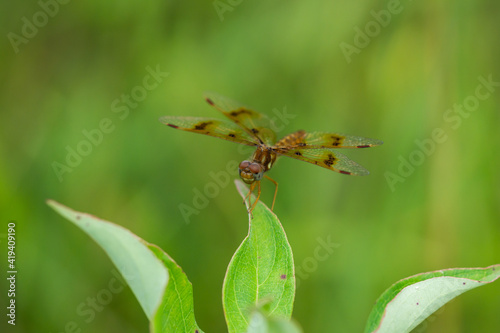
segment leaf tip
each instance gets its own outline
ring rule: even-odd
[[[50,207],[55,210],[57,211],[62,205],[63,207],[63,205],[56,201],[52,199],[46,199],[45,203]]]
[[[234,182],[237,189],[237,190],[242,197],[244,199],[245,199],[247,195],[249,190],[247,186],[240,180],[236,178]]]

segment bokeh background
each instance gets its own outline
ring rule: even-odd
[[[17,332],[63,332],[71,321],[83,332],[146,332],[149,324],[129,288],[117,294],[90,319],[76,310],[109,286],[114,268],[102,250],[83,233],[44,204],[48,198],[117,223],[166,250],[182,267],[193,284],[197,323],[205,332],[226,332],[221,299],[222,282],[229,259],[247,233],[248,217],[232,182],[219,188],[219,193],[186,220],[179,207],[193,206],[194,193],[213,181],[210,173],[224,171],[228,163],[249,157],[233,143],[171,129],[157,122],[161,115],[219,116],[202,98],[204,90],[216,91],[271,115],[285,111],[290,115],[280,135],[299,129],[340,132],[382,139],[384,146],[345,153],[371,171],[368,177],[349,177],[294,160],[282,159],[269,174],[280,183],[275,211],[283,224],[294,252],[296,265],[305,273],[297,290],[294,315],[306,332],[360,332],[375,301],[384,290],[399,279],[422,272],[455,267],[484,267],[500,262],[499,120],[500,86],[481,87],[480,77],[500,82],[499,3],[492,1],[301,1],[273,2],[259,1],[150,1],[87,1],[43,6],[35,1],[2,3],[0,12],[2,36],[0,47],[0,174],[2,266],[6,263],[5,235],[8,221],[17,221]],[[419,332],[497,332],[500,325],[500,282],[471,291],[453,301],[418,328]],[[86,150],[84,132],[98,129],[103,119],[109,132]],[[437,127],[447,136],[426,155],[416,142],[428,142]],[[326,260],[313,260],[320,239],[337,244]],[[143,90],[148,68],[166,73],[154,88]],[[274,186],[268,182],[263,184],[263,202],[271,203]],[[394,10],[383,26],[374,19],[381,10]],[[66,160],[70,149],[88,152],[80,159]],[[6,286],[2,277],[1,308],[5,307]],[[370,28],[369,41],[356,35]],[[475,100],[476,89],[489,96]],[[455,112],[465,102],[471,111]],[[412,169],[401,165],[411,159]]]

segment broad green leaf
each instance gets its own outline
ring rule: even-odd
[[[365,332],[409,332],[446,303],[459,295],[467,291],[494,281],[500,277],[500,264],[484,268],[467,268],[449,269],[419,274],[399,281],[384,292],[377,301],[369,317]]]
[[[271,318],[267,317],[259,311],[254,311],[251,315],[247,333],[302,333],[301,328],[292,320],[285,319],[279,318]]]
[[[148,245],[141,239],[126,229],[118,225],[100,219],[89,214],[77,212],[54,201],[50,200],[47,203],[61,215],[79,227],[98,243],[105,251],[123,276],[132,290],[142,307],[148,318],[152,319],[156,309],[159,306],[162,295],[169,279],[168,271],[154,253],[148,249]]]
[[[233,256],[227,270],[223,287],[223,305],[229,333],[236,333],[246,332],[249,325],[251,313],[261,301],[268,301],[269,316],[288,319],[291,317],[295,292],[295,281],[292,251],[283,228],[275,214],[259,200],[250,218],[249,232]],[[236,180],[236,187],[244,199],[248,192],[248,188],[243,182]],[[252,203],[256,199],[252,194]]]
[[[194,318],[193,305],[192,286],[179,266],[165,253],[155,245],[146,242],[123,227],[88,214],[75,211],[49,199],[47,204],[60,214],[83,230],[103,248],[125,279],[141,305],[146,315],[151,322],[151,332],[202,332],[197,326]]]
[[[192,285],[187,278],[181,267],[176,264],[175,261],[156,245],[149,245],[150,250],[154,252],[167,268],[169,272],[170,276],[169,282],[161,303],[151,324],[152,332],[166,332],[164,333],[177,332],[202,333],[196,323],[194,315],[193,292]]]

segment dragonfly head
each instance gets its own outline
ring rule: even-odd
[[[240,177],[245,183],[250,184],[251,184],[256,181],[260,181],[262,178],[264,173],[264,169],[262,165],[258,163],[252,162],[246,160],[242,162],[241,162],[239,166],[239,173]]]

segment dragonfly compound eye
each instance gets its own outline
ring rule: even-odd
[[[244,169],[246,168],[251,164],[250,161],[244,160],[246,161],[242,161],[239,166],[239,169]]]
[[[257,174],[261,172],[262,170],[261,166],[260,165],[256,163],[253,163],[248,166],[248,167],[250,171],[254,174]]]

